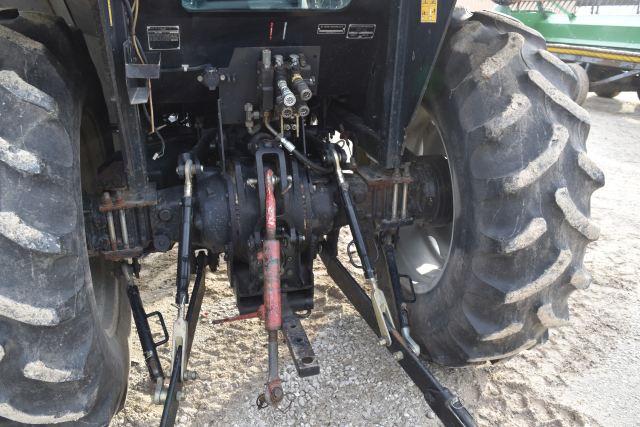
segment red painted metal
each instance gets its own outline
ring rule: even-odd
[[[224,318],[216,319],[211,322],[213,324],[219,324],[231,322],[244,320],[256,318],[263,319],[265,318],[265,314],[264,305],[261,305],[257,311],[255,312]]]
[[[262,257],[264,282],[263,287],[263,296],[265,316],[265,327],[268,331],[269,373],[265,393],[268,402],[273,405],[278,405],[284,395],[278,371],[278,331],[282,326],[282,309],[280,275],[280,243],[276,238],[276,201],[274,191],[274,178],[273,171],[267,167],[265,174],[265,236],[263,244]]]
[[[276,232],[276,204],[274,190],[274,184],[273,173],[271,169],[267,169],[265,173],[265,178],[266,226],[265,239],[263,243],[262,260],[263,265],[264,283],[263,296],[265,311],[265,326],[268,331],[276,331],[280,329],[282,324],[282,311],[280,281],[280,242],[275,238]]]
[[[267,168],[265,172],[265,199],[266,208],[265,206],[266,214],[266,240],[275,240],[276,228],[276,204],[274,186],[274,177],[272,169]]]

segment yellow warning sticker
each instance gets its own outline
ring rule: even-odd
[[[437,0],[421,0],[421,18],[420,23],[435,23],[437,20]]]

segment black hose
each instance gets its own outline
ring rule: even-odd
[[[276,130],[270,125],[269,120],[269,116],[265,116],[264,121],[265,127],[279,140],[284,140],[283,145],[286,149],[288,151],[296,157],[296,159],[305,165],[309,168],[314,170],[322,174],[331,174],[334,169],[326,168],[313,162],[302,153],[301,153],[294,147],[292,151],[291,148],[286,146],[287,145],[294,146],[284,138],[278,134]]]
[[[305,165],[309,168],[314,170],[322,174],[329,174],[333,173],[333,169],[326,168],[317,164],[312,161],[307,157],[296,149],[290,152],[296,157],[296,159]]]

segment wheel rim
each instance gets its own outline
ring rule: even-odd
[[[434,289],[437,285],[445,269],[450,256],[454,231],[454,222],[435,226],[416,218],[415,223],[410,226],[400,228],[398,242],[396,246],[396,255],[399,272],[410,275],[416,294],[426,293]],[[442,155],[448,159],[446,148],[442,135],[435,122],[425,108],[421,107],[407,130],[405,148],[415,156],[432,155]],[[456,197],[452,197],[453,214],[452,218],[456,217],[458,209]],[[450,185],[453,180],[451,173],[449,173]]]
[[[90,259],[90,263],[91,275],[98,317],[101,325],[107,336],[111,337],[115,336],[118,326],[119,316],[120,292],[118,292],[120,281],[115,272],[113,264],[102,259],[94,257]]]
[[[108,337],[115,337],[118,328],[120,305],[120,297],[119,286],[121,286],[120,280],[116,273],[116,265],[99,257],[92,257],[89,261],[97,315],[102,328]],[[83,112],[80,132],[81,140],[81,167],[82,165],[81,176],[83,192],[95,196],[98,192],[94,171],[104,159],[104,137],[97,118],[86,108]]]

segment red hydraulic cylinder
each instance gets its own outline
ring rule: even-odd
[[[264,398],[270,405],[278,405],[284,396],[278,369],[278,331],[282,326],[282,308],[280,274],[280,243],[276,238],[276,203],[274,191],[274,178],[272,169],[265,169],[265,213],[266,227],[262,253],[263,273],[264,278],[263,291],[265,326],[268,333],[268,378]]]
[[[280,243],[276,238],[276,204],[274,192],[274,179],[272,169],[267,169],[265,173],[265,179],[266,195],[265,199],[266,207],[266,231],[263,246],[262,262],[263,264],[264,284],[263,295],[265,311],[265,326],[268,331],[276,331],[280,329],[282,325],[282,308],[280,282]]]

